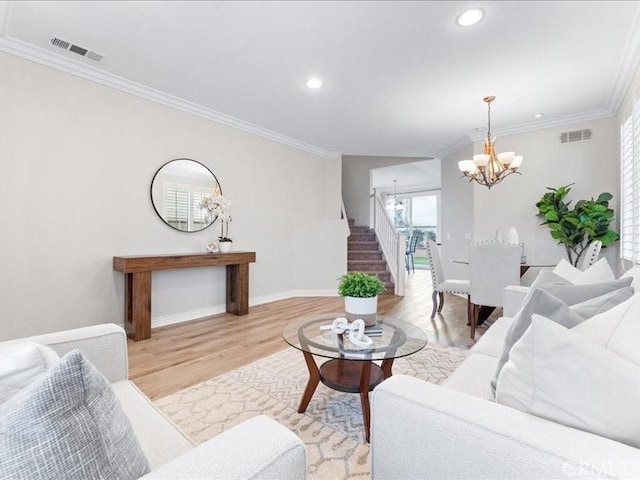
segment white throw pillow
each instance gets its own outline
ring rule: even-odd
[[[563,258],[553,270],[553,273],[564,278],[570,282],[577,285],[582,284],[598,283],[607,282],[615,280],[615,276],[607,260],[603,257],[583,272],[572,265]]]
[[[580,335],[597,345],[602,347],[640,366],[640,349],[638,345],[640,338],[640,295],[636,295],[608,311],[594,316],[583,323],[572,328],[575,333]]]
[[[48,369],[59,361],[59,356],[50,348],[43,345],[32,342],[8,344],[0,346],[0,404],[6,401],[18,392],[35,381],[44,377]]]
[[[503,368],[497,383],[496,402],[558,423],[592,433],[640,448],[640,367],[605,349],[593,344],[574,332],[542,316],[533,315],[531,326],[511,350],[508,362]]]

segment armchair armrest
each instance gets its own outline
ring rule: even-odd
[[[244,422],[201,444],[185,454],[142,477],[146,480],[171,479],[182,480],[229,479],[262,479],[297,480],[306,478],[306,453],[304,444],[295,434],[274,420],[264,415],[259,415]]]
[[[524,301],[530,290],[530,287],[526,286],[507,286],[503,292],[503,316],[513,318],[523,305]]]
[[[396,375],[380,384],[372,393],[371,461],[373,479],[424,478],[477,479],[509,479],[526,477],[532,479],[567,478],[640,478],[640,450],[608,439],[561,425],[514,409],[403,375]]]
[[[128,376],[127,339],[124,329],[115,324],[103,324],[91,326],[13,340],[5,343],[34,342],[49,346],[61,356],[74,349],[79,349],[96,368],[111,382],[126,380]]]

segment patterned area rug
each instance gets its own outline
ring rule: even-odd
[[[292,347],[268,357],[158,400],[155,404],[176,423],[195,443],[200,443],[245,420],[259,414],[265,414],[277,420],[297,434],[307,445],[308,479],[369,479],[369,444],[364,442],[364,431],[359,395],[334,391],[320,383],[305,413],[299,414],[297,410],[308,376],[302,353]],[[443,382],[468,354],[466,350],[429,343],[425,349],[413,355],[395,360],[393,368],[394,373],[414,376],[436,384]]]

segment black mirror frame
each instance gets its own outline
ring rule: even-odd
[[[184,233],[196,233],[201,232],[212,226],[218,218],[217,214],[208,225],[202,229],[190,231],[186,230],[182,230],[170,224],[162,217],[155,204],[153,197],[153,188],[154,182],[158,174],[164,167],[173,162],[181,160],[187,160],[198,164],[205,168],[213,177],[217,185],[221,195],[222,195],[222,188],[220,183],[215,175],[207,166],[200,162],[189,158],[176,158],[166,162],[158,168],[152,178],[149,189],[151,203],[157,215],[162,221],[166,225],[175,230]]]

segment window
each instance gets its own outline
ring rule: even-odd
[[[637,98],[633,106],[633,111],[621,126],[620,132],[621,197],[620,230],[621,258],[640,264],[640,98]]]
[[[163,216],[170,225],[180,230],[187,231],[199,230],[203,228],[208,224],[207,213],[199,207],[201,200],[208,194],[206,190],[197,186],[191,185],[185,185],[168,182],[164,182],[164,214]]]

